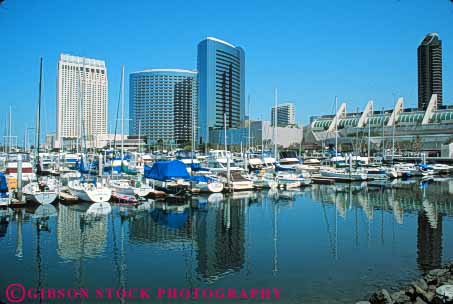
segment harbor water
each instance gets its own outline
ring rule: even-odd
[[[90,216],[88,204],[59,204],[2,210],[0,229],[0,259],[2,263],[0,274],[0,300],[7,302],[4,289],[14,282],[30,288],[149,288],[152,295],[148,303],[203,303],[208,302],[237,303],[353,303],[367,297],[378,288],[396,289],[415,279],[422,273],[453,260],[453,179],[437,178],[428,182],[396,180],[383,186],[362,184],[315,185],[297,190],[240,192],[226,195],[195,196],[184,202],[149,201],[137,206],[112,204],[112,213],[102,216]],[[157,299],[154,294],[160,288],[197,288],[249,290],[253,288],[277,288],[281,290],[280,299],[205,300]],[[115,298],[105,302],[115,303],[140,303],[130,299],[122,300]],[[90,298],[81,302],[104,302]],[[59,303],[56,299],[48,303]]]

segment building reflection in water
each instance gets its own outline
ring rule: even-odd
[[[223,275],[242,269],[245,259],[245,221],[246,207],[254,193],[242,193],[227,196],[222,201],[221,196],[211,197],[197,197],[193,203],[188,202],[183,204],[171,204],[156,202],[152,210],[130,222],[129,237],[131,242],[143,242],[156,243],[160,248],[175,249],[186,248],[185,244],[189,243],[196,252],[196,261],[197,265],[195,270],[203,280],[214,281]],[[209,208],[203,208],[206,204],[209,199]],[[190,208],[192,204],[199,208]]]
[[[220,277],[230,272],[238,271],[243,267],[245,260],[245,214],[249,196],[237,194],[238,196],[229,196],[221,203],[215,204],[207,210],[194,213],[195,233],[195,241],[198,249],[197,258],[197,271],[204,280],[209,281],[214,281]]]
[[[156,202],[153,208],[149,211],[145,212],[138,217],[135,217],[133,221],[130,221],[129,230],[129,238],[132,243],[155,243],[155,244],[168,249],[177,248],[183,242],[192,242],[192,220],[190,216],[189,203],[179,204],[176,205],[163,202]]]
[[[442,262],[442,215],[439,215],[436,226],[437,227],[433,228],[430,220],[425,211],[420,211],[418,214],[417,243],[417,262],[419,269],[423,272],[436,268],[440,267]]]
[[[373,188],[369,187],[360,191],[356,188],[349,185],[337,187],[314,185],[308,194],[312,200],[320,202],[322,206],[333,254],[336,258],[337,250],[336,227],[336,215],[346,218],[350,208],[351,204],[362,209],[369,224],[373,221],[375,210],[392,212],[396,223],[403,225],[404,213],[418,213],[417,230],[417,263],[420,270],[424,272],[442,265],[442,223],[444,214],[453,215],[453,205],[451,201],[451,180],[446,182],[435,182],[429,183],[412,181],[392,182],[392,187]],[[329,224],[329,220],[326,216],[326,211],[324,204],[336,207],[334,230]],[[380,221],[382,226],[381,238],[383,238],[384,221]]]
[[[67,206],[60,203],[59,208],[57,224],[57,251],[59,256],[64,259],[71,260],[77,260],[86,257],[96,257],[101,255],[106,248],[108,223],[108,216],[103,216],[94,218],[86,216],[86,212],[89,208],[89,204],[82,204]]]

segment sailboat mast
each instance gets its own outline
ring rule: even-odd
[[[278,93],[277,88],[275,88],[274,95],[275,104],[274,113],[274,120],[273,137],[274,145],[274,156],[276,162],[277,160],[277,141],[276,143],[277,135],[277,121],[278,107],[277,109],[278,103]]]
[[[383,163],[385,159],[385,127],[385,116],[384,107],[382,107],[382,159]]]
[[[122,66],[121,83],[121,111],[122,115],[121,122],[121,132],[122,136],[121,147],[121,161],[123,161],[124,155],[124,65]]]
[[[9,117],[8,138],[8,152],[11,152],[12,148],[12,113],[11,106],[10,104],[9,111]]]
[[[336,95],[335,100],[335,109],[336,113],[335,120],[335,159],[336,157],[335,162],[337,162],[338,150],[338,134],[337,130],[338,122],[338,112],[337,114],[338,108],[338,98]]]
[[[38,104],[37,118],[36,127],[36,133],[37,138],[36,142],[37,148],[36,146],[37,156],[37,166],[39,169],[39,159],[40,139],[40,123],[41,109],[42,89],[42,83],[43,63],[43,59],[41,56],[40,61],[40,70],[39,85]]]
[[[370,152],[371,146],[370,148],[371,142],[371,137],[370,139],[371,131],[370,116],[370,112],[368,115],[369,116],[367,120],[368,128],[368,149],[367,153],[368,159],[369,161],[370,156]]]

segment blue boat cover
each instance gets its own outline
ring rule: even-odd
[[[2,197],[3,198],[8,196],[8,188],[6,178],[4,174],[0,172],[0,197]]]
[[[432,168],[431,166],[424,164],[418,164],[417,166],[419,167],[423,170],[431,170]]]
[[[205,176],[192,176],[191,175],[190,180],[197,182],[203,182],[207,183],[213,180],[212,178]]]
[[[177,178],[190,179],[188,172],[184,163],[178,160],[171,161],[158,161],[154,163],[152,167],[145,165],[144,170],[144,176],[147,178],[163,181]]]

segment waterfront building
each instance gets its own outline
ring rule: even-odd
[[[362,112],[347,112],[345,103],[341,104],[334,115],[312,116],[310,125],[305,127],[304,138],[304,147],[316,150],[335,144],[336,133],[337,135],[339,151],[352,151],[367,154],[369,136],[371,154],[389,154],[394,149],[402,153],[413,153],[424,152],[431,156],[440,155],[443,148],[453,142],[453,106],[438,106],[438,96],[433,94],[425,110],[421,110],[417,108],[404,108],[404,101],[402,97],[398,98],[393,109],[375,110],[371,99],[367,104]]]
[[[250,120],[250,144],[252,147],[256,147],[264,145],[269,148],[273,147],[274,139],[274,128],[270,121],[257,120],[257,121]],[[293,145],[298,145],[302,142],[303,136],[303,127],[276,127],[276,141],[277,145],[287,148]],[[227,141],[228,145],[236,145],[238,146],[242,144],[245,147],[248,143],[249,130],[246,127],[227,129]],[[224,145],[224,136],[225,132],[224,129],[210,129],[210,143],[213,144]]]
[[[197,71],[178,69],[150,69],[142,71],[135,72],[130,75],[130,98],[129,103],[130,113],[130,133],[133,135],[140,135],[147,138],[149,144],[155,143],[159,141],[179,144],[190,143],[192,138],[192,133],[196,134],[197,116],[198,97],[197,90]]]
[[[278,104],[277,107],[277,113],[276,122],[278,127],[283,127],[294,126],[295,124],[295,108],[294,103],[284,103],[282,104]],[[271,110],[271,125],[274,126],[275,120],[275,113],[276,109],[274,105]]]
[[[209,129],[224,128],[224,114],[226,114],[226,122],[227,128],[238,128],[244,118],[245,108],[244,96],[245,88],[245,57],[244,50],[229,43],[213,37],[208,37],[198,44],[198,58],[197,58],[199,89],[199,103],[200,107],[199,118],[199,125],[200,129],[199,142],[201,144],[209,141]]]
[[[442,43],[437,33],[429,33],[423,40],[419,46],[417,51],[418,59],[418,108],[425,111],[432,95],[437,94],[437,104],[440,108],[442,105]]]
[[[108,82],[106,65],[104,61],[100,60],[63,54],[61,54],[58,64],[57,91],[57,110],[56,116],[57,120],[56,124],[57,128],[57,147],[64,146],[66,141],[74,141],[83,137],[88,141],[94,142],[97,136],[102,135],[107,133],[108,96]]]

